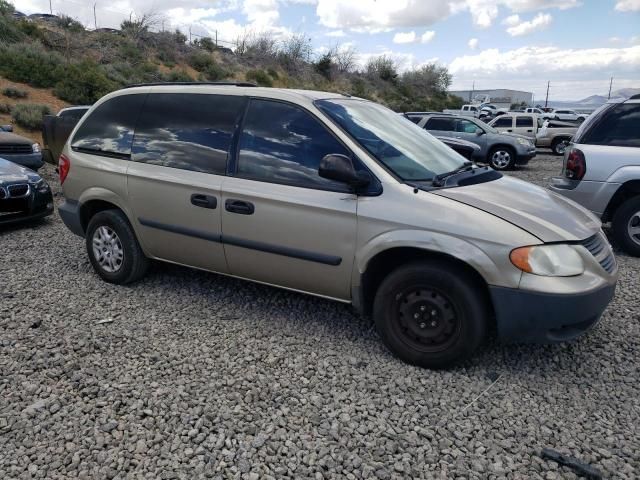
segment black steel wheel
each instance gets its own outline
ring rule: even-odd
[[[470,357],[486,337],[489,321],[490,308],[485,285],[470,269],[453,262],[436,260],[411,263],[397,268],[384,279],[377,290],[373,307],[373,320],[384,343],[393,353],[406,362],[428,368],[444,368]]]

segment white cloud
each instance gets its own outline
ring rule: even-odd
[[[342,30],[335,30],[325,33],[325,36],[334,37],[342,37],[346,36],[346,33]]]
[[[475,54],[458,57],[449,63],[449,70],[453,77],[453,89],[463,89],[475,79],[477,88],[499,88],[506,85],[510,88],[537,91],[540,95],[546,86],[546,81],[550,79],[555,99],[576,99],[607,90],[610,76],[614,76],[617,85],[629,87],[640,87],[640,45],[623,48],[564,49],[554,47],[524,47],[512,50],[487,49]]]
[[[403,44],[414,43],[416,40],[416,35],[414,31],[410,31],[412,32],[399,32],[395,34],[393,38],[393,42],[397,44]]]
[[[506,18],[502,21],[503,24],[509,26],[514,26],[520,23],[522,23],[518,14],[514,14]]]
[[[476,38],[472,38],[468,41],[468,45],[470,49],[475,50],[478,46],[479,40]]]
[[[430,42],[435,36],[435,31],[427,31],[421,36],[420,40],[422,44],[425,44]]]
[[[552,16],[547,13],[540,13],[531,20],[529,21],[524,21],[507,28],[507,32],[512,36],[517,36],[526,35],[532,33],[536,31],[545,29],[551,24],[552,20]]]
[[[616,3],[615,8],[616,11],[624,12],[627,11],[640,11],[640,0],[621,0]]]

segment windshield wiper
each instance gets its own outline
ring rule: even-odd
[[[474,166],[473,162],[469,161],[465,161],[462,165],[455,169],[451,171],[440,174],[434,176],[432,180],[432,186],[443,186],[446,179],[450,177],[458,174],[464,172],[473,170]]]

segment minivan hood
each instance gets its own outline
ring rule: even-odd
[[[601,228],[601,222],[592,214],[575,203],[544,188],[508,176],[504,176],[498,180],[473,185],[437,190],[430,192],[471,206],[492,214],[527,231],[544,242],[555,242],[583,240],[595,234]]]

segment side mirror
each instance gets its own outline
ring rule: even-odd
[[[475,131],[476,136],[480,136],[484,134],[485,132],[481,128],[477,128]]]
[[[321,177],[347,184],[355,188],[360,188],[368,185],[371,181],[371,175],[367,172],[360,172],[356,171],[351,158],[341,154],[328,154],[321,160],[318,172]]]
[[[12,125],[0,125],[0,131],[11,132],[13,132],[13,128]]]

